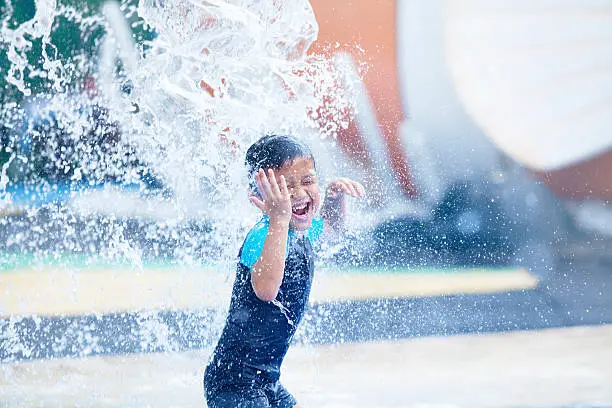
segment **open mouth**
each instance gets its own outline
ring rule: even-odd
[[[302,221],[307,219],[310,212],[311,204],[310,202],[300,202],[302,203],[297,203],[292,206],[292,216],[298,220]]]

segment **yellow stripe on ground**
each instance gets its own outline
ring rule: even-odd
[[[71,270],[55,267],[43,271],[23,270],[0,274],[0,287],[3,292],[0,298],[0,316],[15,315],[75,315],[93,313],[104,313],[145,310],[194,309],[212,307],[229,301],[231,286],[227,281],[227,275],[210,270],[192,269],[171,269],[136,271],[132,270],[104,269]]]
[[[12,217],[22,215],[25,213],[25,209],[17,207],[9,206],[2,206],[2,204],[0,201],[0,218],[7,217]]]
[[[172,268],[139,270],[108,268],[74,269],[52,266],[41,269],[20,269],[0,274],[0,316],[23,315],[43,315],[50,316],[149,310],[201,309],[228,305],[231,291],[231,279],[225,268],[194,268],[190,269]],[[316,274],[311,297],[311,302],[322,302],[357,299],[430,296],[469,293],[490,293],[535,288],[538,280],[522,268],[504,271],[476,270],[462,270],[458,272],[432,272],[420,273],[410,272],[376,273],[365,271],[327,271],[322,268]]]
[[[536,287],[538,280],[525,269],[516,269],[500,271],[482,270],[467,270],[456,272],[398,273],[379,274],[375,273],[343,274],[330,274],[320,273],[316,275],[311,298],[312,302],[323,302],[332,300],[407,297],[413,297],[436,296],[458,294],[487,294],[514,290],[531,289]]]

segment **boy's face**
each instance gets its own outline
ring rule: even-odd
[[[292,208],[292,215],[289,226],[295,231],[305,231],[310,227],[315,214],[318,210],[320,203],[320,193],[318,181],[313,161],[309,158],[299,158],[285,164],[275,171],[276,179],[279,180],[281,175],[285,178],[291,198]]]

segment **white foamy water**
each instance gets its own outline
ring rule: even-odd
[[[325,58],[307,55],[307,50],[317,36],[318,27],[309,1],[164,1],[142,0],[136,5],[107,3],[98,11],[80,11],[51,0],[38,0],[34,17],[15,27],[11,26],[14,11],[10,2],[5,11],[1,37],[11,66],[6,80],[22,94],[5,103],[1,119],[9,129],[4,153],[10,157],[2,172],[2,209],[17,203],[10,186],[26,182],[33,191],[53,190],[58,180],[73,187],[78,184],[101,185],[109,181],[131,185],[142,193],[152,193],[142,177],[154,178],[173,208],[179,223],[190,218],[204,219],[226,231],[244,228],[245,214],[253,214],[245,195],[246,180],[242,163],[246,148],[265,133],[288,133],[316,143],[321,139],[333,138],[338,127],[347,125],[346,117],[350,104],[339,90],[340,79]],[[53,33],[64,19],[78,25],[83,39],[92,36],[95,30],[104,30],[90,53],[63,59],[54,52]],[[153,40],[138,43],[133,40],[129,25],[147,27]],[[32,96],[31,78],[37,78],[44,83],[44,90]],[[32,64],[33,40],[41,43],[42,55]],[[53,209],[54,216],[70,224],[70,215],[62,213]],[[70,234],[64,234],[56,240],[68,241]],[[322,116],[333,119],[322,125]],[[62,222],[54,222],[57,228],[63,228]],[[333,106],[325,101],[334,98]]]
[[[97,9],[63,4],[62,0],[35,0],[33,16],[23,22],[23,6],[9,1],[3,10],[0,45],[8,60],[7,87],[0,113],[3,163],[0,176],[0,211],[14,215],[0,218],[4,240],[0,248],[0,263],[44,269],[50,264],[63,264],[78,271],[93,264],[118,263],[142,271],[150,261],[190,265],[215,263],[229,272],[245,229],[258,214],[248,202],[243,157],[248,146],[266,133],[288,133],[313,143],[334,137],[338,128],[348,125],[349,102],[340,89],[341,78],[326,58],[306,54],[319,30],[309,1],[183,0],[141,0],[137,3],[107,3]],[[165,338],[163,320],[143,314],[142,349],[174,349]],[[37,339],[22,339],[13,329],[27,321],[14,317],[0,323],[11,350],[28,358]],[[86,49],[60,53],[55,34],[65,24],[77,29]],[[68,330],[83,355],[99,352],[98,339],[77,323]],[[132,35],[132,28],[144,31],[143,41]]]

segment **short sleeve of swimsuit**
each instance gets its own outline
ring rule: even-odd
[[[249,268],[251,268],[261,255],[266,237],[269,229],[269,218],[265,215],[249,232],[244,241],[240,258],[240,263]],[[315,217],[310,228],[308,230],[306,235],[310,240],[312,242],[318,240],[324,228],[324,224],[323,219],[319,217]],[[287,246],[286,256],[288,252],[288,248]]]

